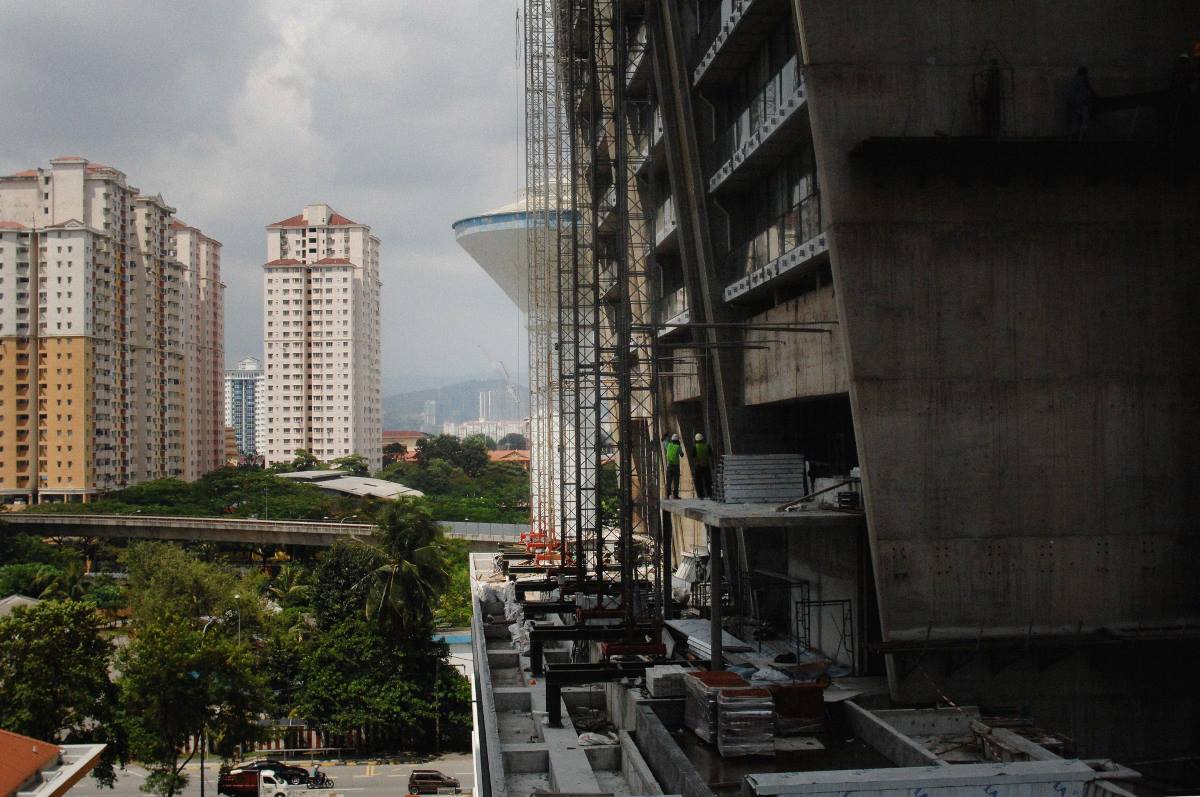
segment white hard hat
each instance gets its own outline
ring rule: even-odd
[[[703,441],[704,437],[703,433],[697,432],[694,437],[695,441],[699,442],[699,441]]]
[[[676,442],[680,440],[680,436],[676,433],[677,434],[672,434],[671,440]]]

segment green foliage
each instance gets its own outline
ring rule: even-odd
[[[17,609],[8,617],[0,619],[0,727],[36,738],[66,743],[90,741],[109,745],[93,774],[102,784],[112,785],[114,762],[124,759],[125,741],[116,720],[116,691],[107,674],[113,646],[103,638],[101,624],[93,606],[76,601],[48,601],[35,606]]]
[[[190,623],[163,617],[160,621],[140,624],[129,644],[118,656],[123,724],[128,734],[130,753],[150,769],[155,778],[148,779],[147,790],[169,797],[187,782],[179,752],[190,737],[203,729],[221,755],[230,755],[237,746],[258,738],[261,732],[256,720],[268,707],[269,689],[247,646],[237,644],[225,634],[207,634]]]
[[[332,496],[311,485],[280,478],[270,471],[248,468],[223,468],[209,473],[192,483],[171,479],[156,480],[109,493],[97,500],[86,504],[42,504],[25,511],[46,512],[161,515],[168,516],[223,516],[315,520],[352,514],[359,511],[362,503],[358,498]]]
[[[295,704],[295,714],[329,731],[342,732],[369,725],[386,725],[400,729],[405,745],[422,750],[448,745],[463,747],[470,728],[470,692],[466,681],[448,662],[446,645],[411,639],[402,640],[385,633],[376,625],[361,617],[343,621],[313,640],[312,647],[303,660]]]
[[[445,434],[430,438],[422,438],[416,443],[418,464],[424,467],[434,460],[441,459],[460,469],[469,476],[477,476],[489,463],[487,439],[480,436],[474,436],[461,441],[454,436]]]
[[[469,626],[471,622],[471,601],[469,563],[469,544],[464,540],[446,539],[444,543],[446,566],[449,577],[447,587],[441,595],[435,613],[435,620],[438,625],[461,626]]]
[[[496,450],[498,446],[496,440],[485,434],[474,434],[466,437],[463,441],[464,446],[473,445],[482,445],[486,451],[491,451]]]
[[[529,520],[529,475],[521,466],[511,463],[490,463],[473,478],[441,458],[428,461],[426,465],[410,462],[399,462],[388,466],[378,474],[378,478],[396,481],[427,493],[424,502],[436,520],[468,520],[478,522],[521,523]]]
[[[517,433],[510,433],[505,435],[498,441],[497,448],[504,450],[523,450],[529,448],[528,442],[524,435]]]
[[[125,557],[134,630],[129,644],[118,657],[122,715],[132,754],[153,772],[145,787],[164,797],[170,797],[187,781],[178,753],[190,736],[203,731],[225,755],[239,745],[256,738],[261,731],[256,720],[272,703],[266,672],[250,641],[268,635],[270,624],[261,609],[262,576],[256,572],[242,575],[222,564],[205,562],[171,543],[141,543],[130,546]]]
[[[124,558],[128,575],[127,586],[130,597],[130,605],[135,622],[149,625],[161,620],[171,619],[179,623],[200,623],[202,617],[217,616],[233,607],[233,596],[237,591],[237,580],[232,571],[215,564],[203,562],[177,546],[165,543],[140,542],[130,545]]]
[[[398,500],[383,512],[371,545],[379,552],[382,562],[374,571],[374,582],[367,606],[367,614],[382,626],[396,630],[411,637],[428,636],[432,630],[432,611],[449,580],[445,560],[441,528],[421,503],[409,500]]]
[[[63,567],[78,558],[74,552],[61,546],[52,545],[33,535],[17,531],[0,524],[0,564],[15,563],[33,563],[53,565]]]
[[[381,554],[371,547],[350,541],[339,541],[321,556],[315,571],[315,582],[312,602],[318,628],[325,631],[347,620],[361,618],[373,585],[373,573],[383,562]]]
[[[369,475],[369,464],[367,460],[364,456],[357,454],[352,454],[332,460],[329,464],[331,469],[335,469],[348,471],[351,475],[364,477]]]
[[[323,469],[324,463],[319,460],[312,452],[306,449],[298,449],[294,452],[295,456],[289,467],[291,471],[296,472],[319,469]]]
[[[295,563],[289,563],[280,568],[267,588],[270,597],[278,603],[281,607],[288,608],[307,606],[311,598],[311,578],[309,572]]]

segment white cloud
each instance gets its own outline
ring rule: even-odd
[[[0,118],[0,172],[42,164],[57,154],[75,153],[120,167],[144,190],[162,192],[186,220],[223,241],[223,268],[227,291],[227,358],[230,362],[261,349],[261,264],[265,250],[264,225],[320,200],[371,226],[383,240],[385,386],[403,386],[405,374],[451,377],[488,370],[479,342],[514,368],[524,352],[514,308],[453,240],[452,221],[513,200],[518,181],[517,136],[518,75],[514,59],[514,0],[389,0],[378,2],[319,2],[268,0],[258,3],[219,1],[205,3],[3,4],[6,21],[0,28],[0,70],[8,76],[0,93],[0,107],[24,109]]]

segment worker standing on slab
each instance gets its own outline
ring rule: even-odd
[[[667,444],[665,450],[666,472],[666,497],[679,499],[680,468],[682,452],[682,445],[678,434],[673,434]]]
[[[695,442],[691,454],[694,471],[694,481],[697,497],[703,499],[711,498],[712,492],[712,481],[711,466],[712,450],[702,433],[697,432],[694,437]]]

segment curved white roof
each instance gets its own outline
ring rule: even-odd
[[[479,215],[463,218],[452,225],[457,241],[502,289],[523,313],[527,311],[528,283],[528,244],[529,216],[527,206],[526,194],[523,189],[516,201]]]

